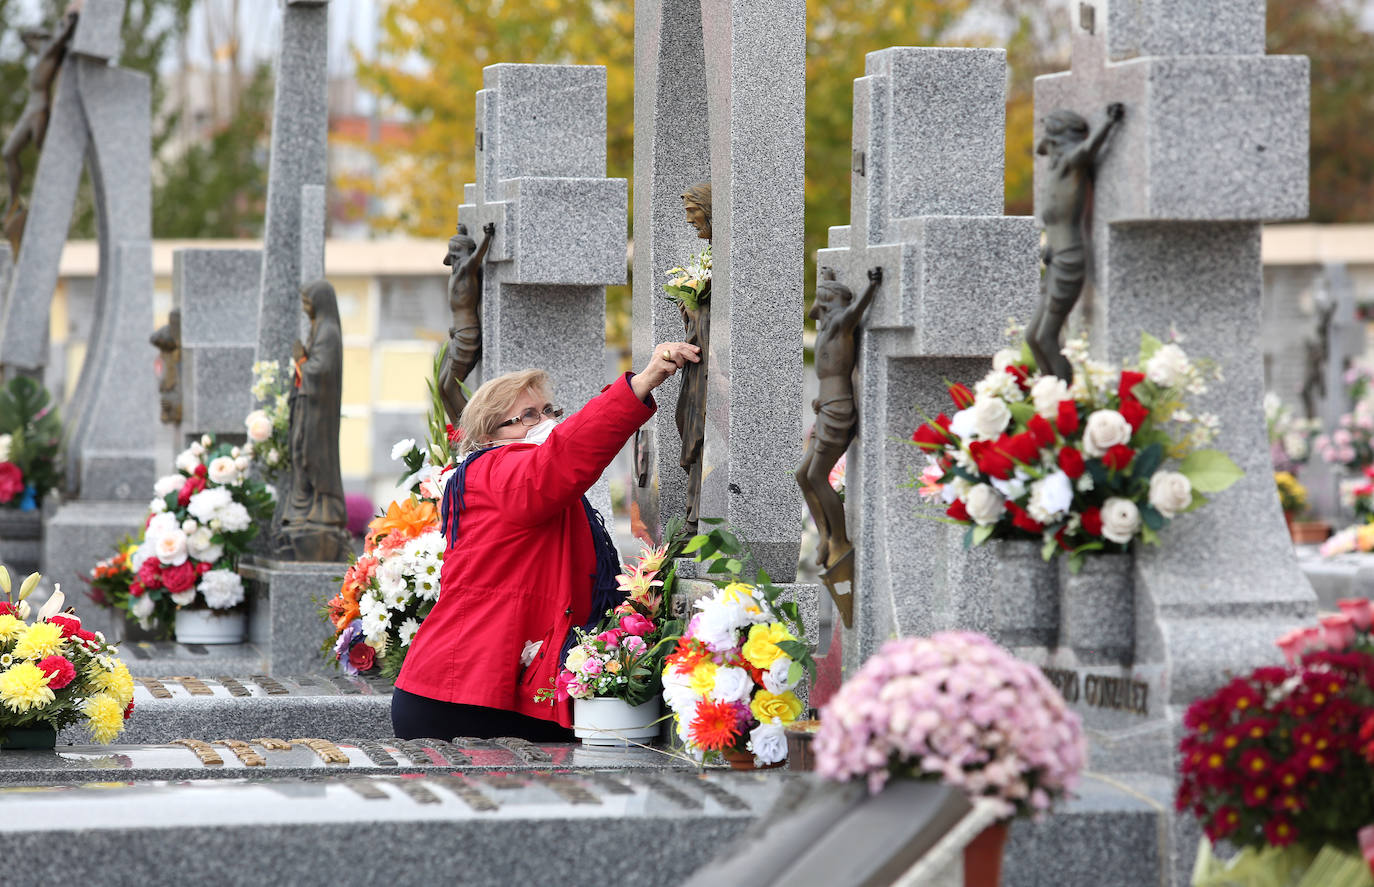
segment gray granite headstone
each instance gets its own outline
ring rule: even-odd
[[[203,434],[244,434],[243,418],[255,407],[251,393],[253,381],[252,369],[258,340],[257,304],[263,253],[259,250],[181,249],[173,253],[173,305],[181,309],[183,428],[188,437],[197,438]]]
[[[508,372],[537,367],[550,372],[557,400],[569,411],[579,408],[604,387],[605,286],[626,282],[627,181],[606,178],[606,70],[599,66],[500,64],[484,68],[484,89],[477,93],[476,182],[465,186],[465,202],[457,212],[472,238],[480,243],[486,222],[497,225],[483,271],[481,379],[489,379]],[[588,496],[607,518],[612,512],[604,478]]]
[[[1161,535],[1161,545],[1135,554],[1135,662],[1127,668],[1081,667],[1065,649],[1043,661],[1061,687],[1075,693],[1090,736],[1090,764],[1095,771],[1147,771],[1172,779],[1182,710],[1231,676],[1279,659],[1273,639],[1313,616],[1314,594],[1297,566],[1273,489],[1262,405],[1263,389],[1258,329],[1261,292],[1261,221],[1304,217],[1307,213],[1309,68],[1307,58],[1264,56],[1264,4],[1258,0],[1192,4],[1169,0],[1088,0],[1094,15],[1082,18],[1073,35],[1073,71],[1036,79],[1036,120],[1061,107],[1099,120],[1108,102],[1123,101],[1126,114],[1097,170],[1092,236],[1094,246],[1084,307],[1095,353],[1118,361],[1136,355],[1142,330],[1161,336],[1176,328],[1189,355],[1214,360],[1225,375],[1195,407],[1219,415],[1223,434],[1219,443],[1245,472],[1244,478],[1200,511],[1176,519]],[[1173,883],[1185,883],[1198,829],[1192,819],[1175,818],[1170,834]]]
[[[829,248],[818,251],[817,266],[830,267],[856,297],[868,286],[867,270],[881,265],[885,275],[866,319],[858,365],[859,434],[847,464],[846,505],[856,549],[854,624],[842,641],[846,667],[855,667],[893,635],[921,635],[956,627],[989,631],[996,621],[996,602],[990,592],[995,562],[989,549],[964,550],[961,529],[921,517],[917,494],[911,483],[925,461],[909,437],[924,418],[951,409],[945,381],[976,381],[988,372],[992,353],[1008,344],[1002,335],[1007,317],[1028,318],[1037,292],[1037,233],[1031,217],[1002,217],[1006,56],[1001,49],[890,48],[867,55],[866,76],[855,81],[851,225],[830,229]]]
[[[289,361],[292,343],[298,339],[303,315],[300,302],[300,288],[305,281],[302,262],[323,256],[323,214],[318,206],[319,192],[303,190],[309,185],[323,189],[327,182],[327,82],[328,2],[288,2],[284,3],[280,46],[275,69],[276,79],[259,302],[256,360]],[[305,222],[311,221],[312,231],[305,233]]]
[[[100,61],[117,61],[121,53],[122,43],[121,27],[125,11],[125,0],[86,0],[81,4],[77,27],[69,46],[69,53],[81,55]]]

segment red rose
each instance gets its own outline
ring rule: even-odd
[[[193,475],[202,479],[208,478],[208,470],[206,465],[202,464],[198,464],[193,471]]]
[[[38,662],[38,669],[49,676],[47,687],[53,690],[62,689],[72,682],[75,676],[75,668],[70,661],[59,655],[49,655]]]
[[[1118,411],[1127,421],[1131,425],[1133,432],[1138,431],[1149,415],[1149,411],[1138,401],[1132,397],[1122,398]]]
[[[1011,374],[1023,392],[1029,389],[1028,379],[1029,377],[1028,367],[1025,365],[1009,365],[1005,368],[1007,373]]]
[[[948,385],[949,393],[956,407],[960,409],[966,409],[972,406],[975,400],[973,392],[966,386],[958,383]]]
[[[1095,506],[1084,510],[1081,515],[1081,525],[1085,533],[1094,536],[1100,536],[1102,531],[1102,522],[1100,508]]]
[[[188,478],[179,492],[177,497],[178,505],[182,507],[187,506],[192,496],[206,488],[206,481],[204,477],[198,476],[193,476]]]
[[[0,503],[7,503],[24,490],[24,482],[22,473],[18,466],[11,462],[0,462]]]
[[[947,516],[955,520],[966,522],[970,520],[965,504],[957,498],[948,508],[946,512]]]
[[[947,430],[950,421],[942,412],[933,422],[920,425],[913,434],[912,439],[921,449],[930,451],[941,449],[949,443],[949,437]]]
[[[194,587],[198,577],[196,568],[192,561],[189,559],[178,566],[165,567],[160,574],[162,582],[167,591],[171,593],[181,593]]]
[[[148,589],[156,589],[162,587],[163,581],[161,576],[160,563],[156,557],[149,557],[144,561],[137,574],[137,580]]]
[[[1027,430],[1033,438],[1038,447],[1047,447],[1052,445],[1055,440],[1054,430],[1048,421],[1044,417],[1036,414],[1027,422]]]
[[[198,575],[202,576],[207,573],[213,568],[213,563],[201,561],[195,561],[195,569]],[[192,562],[188,559],[187,563]]]
[[[1029,432],[1009,436],[1004,434],[997,442],[998,449],[1014,460],[1022,464],[1029,464],[1038,461],[1039,447],[1033,434]]]
[[[1014,467],[1013,460],[994,443],[989,441],[976,441],[969,444],[969,451],[980,472],[996,478],[1005,480],[1011,478]]]
[[[139,597],[146,593],[148,589],[142,582],[134,581],[130,585],[129,592],[132,597]]]
[[[1066,526],[1061,528],[1054,534],[1054,538],[1060,548],[1066,551],[1072,551],[1072,547],[1065,538],[1067,528]]]
[[[1058,465],[1070,479],[1078,479],[1085,472],[1085,463],[1084,458],[1080,451],[1070,446],[1066,446],[1060,450],[1058,457]]]
[[[1006,510],[1013,515],[1013,525],[1029,533],[1036,534],[1043,532],[1044,526],[1030,517],[1019,505],[1009,499],[1005,503]]]
[[[1135,454],[1133,449],[1123,444],[1118,444],[1109,448],[1102,458],[1103,464],[1109,469],[1118,471],[1125,470],[1129,465]]]
[[[373,667],[375,656],[375,652],[372,647],[365,643],[359,641],[350,647],[348,655],[350,665],[360,671],[365,671]]]
[[[1123,370],[1120,377],[1118,392],[1118,396],[1121,400],[1125,400],[1131,396],[1131,392],[1135,385],[1145,380],[1145,374],[1141,372]]]
[[[1059,401],[1056,426],[1060,434],[1066,437],[1078,430],[1080,424],[1077,404],[1071,400]]]

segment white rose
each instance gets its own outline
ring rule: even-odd
[[[155,605],[149,594],[145,594],[131,599],[130,607],[130,611],[134,617],[140,620],[144,620],[152,615]]]
[[[174,460],[174,464],[177,469],[188,474],[192,473],[196,467],[200,464],[199,454],[195,451],[198,445],[193,444],[192,447],[179,453]]]
[[[1053,376],[1041,376],[1031,387],[1030,394],[1036,413],[1047,419],[1052,420],[1057,419],[1058,405],[1061,401],[1069,399],[1069,387],[1063,380]]]
[[[199,528],[197,521],[191,518],[187,518],[181,522],[180,529],[189,536],[197,531]]]
[[[228,456],[220,456],[211,460],[208,467],[208,473],[210,481],[222,485],[231,484],[237,479],[238,471],[235,460]]]
[[[797,681],[792,681],[790,677],[793,661],[790,657],[780,656],[767,671],[763,672],[762,678],[766,691],[776,694],[786,692],[796,686]]]
[[[244,591],[241,579],[237,573],[229,570],[216,569],[208,572],[201,578],[198,589],[204,596],[208,607],[216,609],[225,609],[235,606],[244,600]]]
[[[4,434],[0,436],[0,462],[8,461],[11,455],[12,443],[12,434]]]
[[[1146,376],[1151,382],[1162,387],[1176,387],[1186,381],[1191,369],[1187,356],[1181,348],[1175,344],[1162,345],[1145,364],[1144,369]]]
[[[272,437],[273,425],[271,420],[264,411],[259,409],[250,413],[244,420],[248,439],[254,443],[261,443]]]
[[[713,701],[730,703],[747,701],[752,693],[753,687],[753,681],[746,669],[730,666],[717,668],[715,676],[715,682],[710,697]]]
[[[155,497],[163,497],[174,492],[178,492],[184,485],[186,478],[179,474],[161,476],[155,483],[154,490]]]
[[[1088,416],[1083,435],[1083,449],[1086,454],[1093,457],[1101,457],[1113,446],[1129,443],[1133,431],[1129,423],[1119,412],[1109,409],[1096,410]]]
[[[179,522],[174,513],[164,511],[153,516],[146,526],[145,539],[151,542],[155,542],[157,538],[173,530],[179,530]]]
[[[1178,472],[1168,471],[1158,471],[1151,478],[1149,492],[1149,503],[1166,518],[1173,518],[1187,509],[1192,501],[1192,487],[1188,477]]]
[[[214,442],[212,437],[208,434],[204,434],[200,440],[201,446],[207,449],[212,446]]]
[[[210,563],[217,561],[223,555],[223,546],[213,543],[212,538],[213,534],[208,527],[199,527],[187,537],[187,550],[189,555],[197,560]]]
[[[159,497],[151,500],[149,504],[149,511],[154,514],[166,512],[167,508],[166,503],[164,498]]]
[[[994,354],[992,360],[993,369],[997,372],[1005,374],[1006,368],[1020,363],[1020,352],[1014,349],[1001,349]]]
[[[1004,510],[1003,497],[989,485],[979,484],[971,489],[965,502],[967,513],[979,526],[986,526],[995,523],[1001,516]]]
[[[1011,413],[1006,403],[998,398],[976,399],[974,404],[969,410],[975,434],[982,439],[994,439],[1002,433],[1011,419]]]
[[[1042,524],[1049,524],[1068,511],[1071,506],[1073,497],[1072,483],[1066,474],[1060,469],[1031,484],[1031,495],[1027,507],[1027,511],[1033,519]]]
[[[169,530],[158,537],[154,544],[154,553],[163,564],[171,566],[176,566],[185,562],[188,556],[186,535],[179,527]]]
[[[416,446],[415,439],[402,439],[394,444],[391,450],[391,461],[400,460]]]
[[[764,723],[751,731],[747,747],[755,756],[757,765],[766,765],[785,760],[787,756],[787,742],[785,732],[780,720],[775,717],[771,723]]]
[[[1102,530],[1103,536],[1113,542],[1121,544],[1129,543],[1139,529],[1140,523],[1140,515],[1137,506],[1128,499],[1117,497],[1110,497],[1101,508]]]
[[[1015,378],[1009,373],[1002,371],[993,371],[975,384],[974,389],[976,399],[997,398],[1007,401],[1018,402],[1025,398]]]
[[[276,465],[280,459],[279,451],[275,448],[273,448],[268,453],[266,457],[266,461],[268,465]]]
[[[251,464],[251,457],[248,455],[240,455],[235,458],[235,467],[240,474],[246,472],[249,468]]]
[[[565,660],[564,666],[567,671],[578,672],[586,662],[589,657],[589,653],[584,646],[579,645],[574,647],[569,652]]]
[[[195,600],[196,592],[193,588],[181,592],[169,594],[171,599],[176,605],[183,607],[190,605]]]

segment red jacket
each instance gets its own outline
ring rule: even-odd
[[[580,497],[592,486],[635,430],[653,414],[656,406],[636,398],[625,376],[556,427],[541,446],[519,443],[500,446],[469,464],[456,544],[444,551],[440,598],[414,638],[395,686],[407,692],[437,700],[497,708],[571,725],[571,703],[536,703],[535,691],[551,686],[559,668],[558,655],[571,626],[584,624],[589,616],[596,563],[593,539]],[[527,668],[520,665],[521,652],[528,641],[543,641],[535,660]]]

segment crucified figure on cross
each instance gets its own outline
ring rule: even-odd
[[[31,143],[36,150],[42,149],[51,112],[53,88],[70,40],[75,31],[80,5],[79,0],[70,6],[56,35],[44,29],[22,29],[19,35],[25,46],[37,55],[37,59],[27,78],[29,94],[20,117],[0,151],[4,159],[9,189],[9,197],[3,217],[4,232],[17,254],[22,235],[24,219],[20,198],[23,170],[19,155]]]
[[[1049,157],[1047,200],[1042,215],[1047,241],[1042,256],[1045,266],[1041,299],[1026,334],[1026,340],[1040,369],[1071,384],[1073,376],[1072,365],[1060,352],[1061,331],[1082,292],[1087,264],[1087,248],[1083,224],[1098,156],[1109,134],[1125,113],[1121,103],[1112,103],[1106,108],[1106,120],[1093,130],[1077,112],[1063,110],[1054,111],[1044,119],[1044,135],[1035,152]]]

